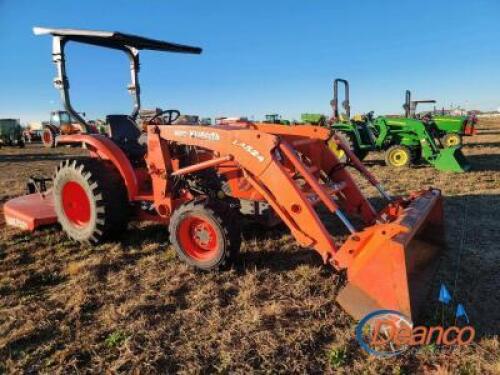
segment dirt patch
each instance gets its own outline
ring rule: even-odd
[[[0,372],[155,372],[170,373],[233,372],[244,373],[256,370],[263,372],[427,373],[499,373],[500,283],[498,268],[500,261],[500,216],[500,124],[483,120],[479,135],[465,140],[464,152],[474,167],[468,174],[440,173],[430,167],[414,168],[397,172],[380,165],[382,155],[372,154],[367,161],[370,169],[393,194],[401,194],[431,186],[440,187],[445,195],[446,237],[449,248],[442,262],[434,287],[436,295],[439,282],[446,282],[457,301],[462,301],[480,336],[472,346],[448,348],[425,347],[388,360],[374,359],[361,350],[354,338],[355,322],[336,305],[335,299],[342,277],[323,265],[315,253],[297,246],[290,234],[283,230],[263,231],[250,227],[245,235],[240,262],[231,271],[205,274],[193,271],[180,262],[169,245],[166,228],[156,225],[132,225],[121,240],[92,248],[69,241],[57,228],[48,228],[29,235],[0,225]],[[0,202],[23,193],[26,179],[32,174],[51,175],[56,165],[69,155],[78,157],[80,150],[62,148],[48,150],[38,146],[30,146],[25,150],[6,148],[0,149]],[[431,300],[425,312],[432,319],[438,310],[436,302]],[[375,197],[377,193],[362,182],[366,194]]]

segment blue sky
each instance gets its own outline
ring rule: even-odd
[[[442,105],[458,104],[485,110],[497,109],[500,105],[500,28],[498,24],[500,1],[426,1],[356,0],[350,1],[316,0],[237,1],[217,0],[109,1],[101,0],[67,1],[0,0],[0,43],[2,50],[0,61],[0,117],[21,117],[22,121],[47,119],[49,111],[60,108],[59,95],[52,85],[55,70],[51,60],[51,37],[34,37],[32,26],[69,27],[128,32],[174,42],[202,46],[203,55],[178,55],[144,51],[141,56],[142,62],[141,78],[144,107],[176,108],[185,113],[207,116],[238,115],[260,118],[266,113],[280,113],[290,118],[298,118],[301,112],[330,113],[331,83],[336,76],[351,81],[351,102],[354,112],[400,113],[405,89],[412,88],[415,98],[434,98]],[[129,78],[128,63],[124,54],[85,46],[69,45],[68,50],[68,67],[74,107],[93,118],[110,113],[128,113],[132,107],[126,88]]]

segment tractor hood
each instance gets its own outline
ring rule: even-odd
[[[458,116],[440,115],[436,115],[432,118],[436,121],[440,121],[453,122],[462,123],[469,117],[467,116]]]
[[[382,117],[388,125],[397,125],[406,126],[415,125],[417,126],[423,122],[421,121],[416,119],[401,117]]]

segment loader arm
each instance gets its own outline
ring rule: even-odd
[[[280,147],[287,147],[286,142],[273,135],[259,131],[244,129],[190,126],[157,126],[148,128],[148,149],[147,164],[152,173],[153,186],[157,186],[155,180],[162,184],[168,183],[165,176],[175,172],[168,164],[163,163],[164,157],[162,150],[166,142],[175,142],[179,144],[199,147],[214,152],[218,157],[233,161],[238,166],[253,188],[261,194],[273,208],[278,216],[287,224],[297,241],[303,246],[312,247],[318,251],[325,262],[333,256],[337,249],[331,236],[314,209],[311,198],[306,195],[292,178],[289,171],[279,159],[284,159],[279,151]],[[327,200],[333,210],[339,209],[330,195]],[[302,163],[297,158],[293,162]],[[309,174],[308,178],[315,178]],[[153,192],[157,198],[157,192]]]
[[[252,125],[257,129],[272,134],[280,136],[298,151],[307,157],[315,165],[325,172],[333,182],[346,184],[339,199],[341,206],[347,213],[360,216],[366,224],[371,224],[376,219],[377,213],[360,190],[350,174],[345,169],[345,165],[340,163],[337,158],[326,145],[328,141],[332,140],[338,143],[349,155],[351,165],[356,169],[376,188],[387,198],[387,196],[380,183],[376,179],[364,166],[350,150],[348,145],[344,145],[337,139],[332,139],[334,133],[329,129],[322,127],[307,125],[302,125],[291,127],[285,127],[274,125],[261,124],[257,123]],[[342,199],[342,197],[348,197],[348,199]]]
[[[222,163],[233,162],[256,191],[261,194],[288,227],[299,244],[305,247],[312,247],[321,255],[324,261],[339,270],[347,269],[348,283],[341,291],[337,300],[357,320],[375,309],[388,308],[399,311],[411,319],[417,317],[429,285],[428,281],[436,263],[431,260],[437,258],[442,248],[442,212],[440,191],[433,190],[417,193],[408,199],[393,201],[377,216],[377,222],[362,228],[355,228],[343,212],[345,202],[357,202],[359,212],[368,207],[363,196],[358,200],[356,190],[347,191],[350,177],[326,146],[324,140],[327,135],[323,130],[306,127],[291,128],[254,124],[254,129],[231,127],[162,126],[150,127],[148,136],[150,151],[147,158],[148,167],[152,170],[153,187],[156,179],[163,190],[162,195],[168,190],[168,175],[179,173],[170,164],[160,162],[165,159],[161,150],[169,143],[193,146],[212,151],[214,159],[199,164],[216,165]],[[332,237],[314,208],[319,202],[342,221],[351,233],[341,247],[337,248]],[[321,179],[324,169],[338,165],[333,184]],[[318,138],[303,136],[310,130],[318,134]],[[299,174],[304,183],[300,186],[295,178]],[[318,160],[319,154],[329,156]],[[359,189],[354,183],[352,189]]]

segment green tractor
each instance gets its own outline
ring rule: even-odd
[[[353,151],[359,159],[363,160],[370,151],[384,151],[386,165],[398,168],[419,164],[423,162],[433,165],[436,169],[444,171],[463,172],[470,168],[459,147],[442,148],[436,140],[428,125],[418,119],[404,118],[373,117],[373,111],[363,116],[357,115],[352,118],[350,114],[349,85],[348,81],[337,78],[334,82],[334,96],[331,102],[333,110],[333,117],[331,123],[331,127]],[[339,113],[338,90],[339,83],[343,84],[345,89],[343,105],[346,115]],[[331,147],[340,159],[345,159],[345,153],[332,142]]]
[[[418,104],[424,103],[436,103],[436,100],[411,100],[411,91],[406,89],[405,98],[405,103],[403,106],[406,118],[414,118],[422,120],[434,130],[436,136],[444,147],[452,147],[462,145],[462,136],[471,136],[476,134],[477,117],[473,114],[465,116],[455,116],[447,115],[443,113],[437,114],[435,110],[422,116],[417,115],[416,109]]]
[[[19,119],[0,119],[0,146],[17,146],[23,148],[25,145],[23,134],[23,130],[20,124]]]
[[[326,116],[322,114],[312,113],[302,113],[301,116],[301,123],[322,126],[326,125],[327,121],[327,117]]]
[[[273,124],[277,124],[290,125],[290,121],[288,120],[283,120],[279,114],[266,114],[263,123]]]

